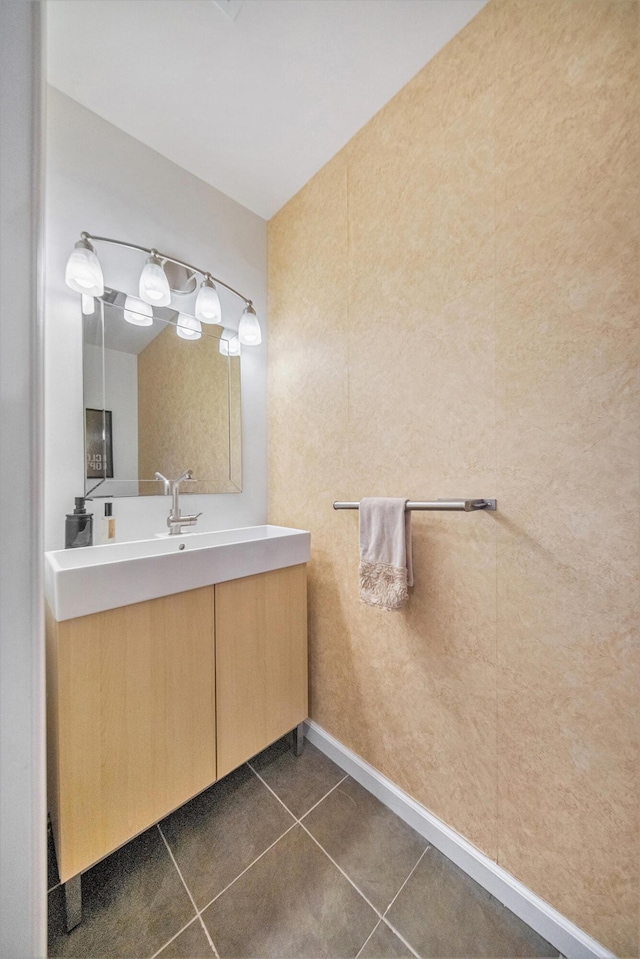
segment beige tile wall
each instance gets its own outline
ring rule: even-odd
[[[311,529],[310,606],[312,717],[590,933],[621,955],[638,956],[638,692],[640,677],[637,628],[639,403],[637,369],[639,160],[638,3],[634,0],[494,0],[269,223],[269,371],[270,521]],[[357,599],[357,513],[333,512],[331,502],[365,495],[498,496],[498,514],[413,514],[416,585],[407,610],[392,615],[362,606]]]
[[[197,492],[214,493],[236,492],[241,485],[241,430],[240,367],[238,358],[225,357],[219,353],[219,335],[223,327],[216,327],[196,341],[178,338],[174,325],[168,324],[137,356],[138,404],[138,472],[142,481],[153,479],[156,469],[171,479],[181,475],[186,464],[198,481]],[[157,495],[155,484],[140,482],[139,495]],[[190,492],[187,485],[181,492]]]

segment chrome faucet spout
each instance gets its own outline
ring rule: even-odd
[[[193,471],[189,469],[184,472],[179,478],[170,482],[170,490],[172,497],[172,506],[167,520],[167,524],[169,528],[169,535],[180,535],[182,531],[182,526],[194,525],[201,514],[193,515],[186,515],[181,513],[179,502],[179,492],[180,484],[187,480],[193,480]]]
[[[155,478],[163,482],[164,486],[164,495],[170,495],[171,487],[171,483],[163,474],[156,470],[155,474]]]

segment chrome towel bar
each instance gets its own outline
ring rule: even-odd
[[[407,501],[406,509],[414,511],[463,511],[467,512],[479,510],[497,511],[497,499],[442,499],[421,502]],[[359,509],[359,502],[334,502],[332,507],[336,510],[345,509]]]

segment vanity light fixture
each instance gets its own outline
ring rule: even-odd
[[[144,327],[153,325],[153,312],[150,305],[137,297],[133,296],[127,295],[125,299],[124,308],[124,316],[125,320],[133,325]]]
[[[219,352],[225,356],[239,356],[241,351],[241,346],[238,334],[234,330],[224,329],[219,342]]]
[[[162,266],[162,262],[158,256],[157,251],[152,250],[142,271],[139,282],[139,288],[140,298],[148,304],[161,307],[171,305],[171,293],[168,280]]]
[[[200,321],[194,317],[179,312],[176,330],[177,335],[183,339],[194,340],[200,339],[202,334]]]
[[[67,263],[65,275],[65,282],[73,290],[84,295],[97,297],[104,294],[104,281],[101,266],[92,244],[86,234],[82,234],[80,241],[76,243]]]
[[[246,307],[240,319],[238,331],[239,340],[242,345],[251,346],[256,346],[260,344],[262,339],[260,326],[255,311],[251,302],[249,302]]]
[[[219,324],[221,317],[221,307],[219,297],[217,291],[210,274],[207,274],[203,280],[197,296],[195,307],[195,314],[198,320],[206,323],[215,324]]]
[[[240,343],[248,346],[259,345],[262,339],[260,326],[252,301],[228,284],[206,271],[151,248],[147,248],[126,242],[83,232],[67,263],[65,279],[68,286],[85,297],[101,297],[104,293],[104,281],[101,267],[94,247],[94,243],[107,243],[146,254],[147,258],[140,277],[138,297],[127,297],[128,321],[137,325],[150,325],[153,321],[153,314],[140,306],[140,301],[150,306],[167,307],[171,302],[171,288],[164,268],[166,264],[173,264],[189,272],[191,281],[198,273],[202,278],[195,305],[196,319],[180,312],[176,330],[183,339],[198,339],[201,335],[201,323],[222,324],[221,308],[216,284],[243,301],[245,307],[240,321],[238,335],[234,331],[224,330],[223,337],[228,334],[226,341],[221,339],[219,349],[227,355],[240,355]],[[88,302],[83,299],[83,311]]]

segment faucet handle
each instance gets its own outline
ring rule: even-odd
[[[197,514],[183,514],[177,519],[173,521],[168,517],[167,524],[171,527],[175,523],[178,527],[185,526],[192,526],[196,525],[198,519],[202,514],[201,512]]]
[[[178,485],[184,481],[190,480],[195,481],[192,469],[187,469],[189,470],[184,471],[180,477],[173,482]]]

